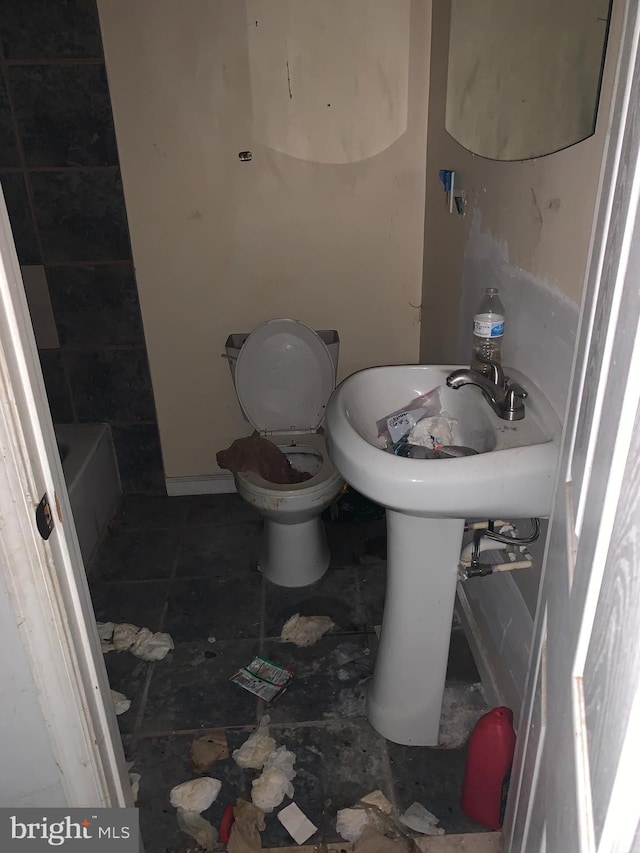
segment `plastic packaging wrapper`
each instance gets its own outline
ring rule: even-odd
[[[441,410],[439,386],[430,391],[413,399],[402,408],[393,412],[377,421],[378,436],[385,438],[387,444],[396,444],[417,423],[424,417],[438,415]]]

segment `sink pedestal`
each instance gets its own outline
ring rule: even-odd
[[[368,717],[375,729],[386,738],[399,744],[430,746],[437,745],[457,580],[457,572],[465,519],[417,517],[387,509],[387,585],[382,628],[376,665],[367,700]]]

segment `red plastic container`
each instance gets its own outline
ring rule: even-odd
[[[470,737],[462,791],[461,806],[466,815],[493,830],[500,829],[503,821],[509,778],[515,746],[515,733],[513,727],[513,713],[508,707],[496,707],[479,719]]]

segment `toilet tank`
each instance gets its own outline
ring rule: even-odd
[[[225,353],[221,355],[228,360],[232,378],[235,387],[235,373],[236,363],[240,350],[250,333],[234,333],[229,335],[225,343]],[[326,346],[332,360],[334,373],[334,385],[336,383],[339,349],[339,336],[337,330],[315,330],[318,335]],[[244,410],[240,407],[245,420],[249,420]]]

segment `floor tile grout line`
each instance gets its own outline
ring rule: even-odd
[[[250,732],[255,730],[257,721],[241,725],[229,726],[212,724],[194,728],[182,729],[164,729],[139,732],[138,739],[147,739],[174,736],[188,736],[214,730],[228,732]],[[329,728],[337,726],[346,726],[368,724],[368,718],[362,717],[341,718],[292,722],[276,722],[270,721],[269,726],[270,731],[291,729],[320,728]],[[265,712],[269,710],[269,703],[263,703]]]
[[[155,662],[151,661],[146,676],[139,707],[134,726],[133,737],[135,742],[138,738],[144,719],[151,681],[155,665]],[[179,531],[175,554],[173,561],[172,572],[168,582],[166,593],[158,625],[158,631],[162,633],[168,613],[169,598],[177,570],[181,544],[181,536]]]
[[[155,665],[155,661],[150,661],[146,675],[140,701],[140,705],[137,712],[132,734],[134,747],[140,736],[140,732],[144,719],[150,686],[151,681]]]

